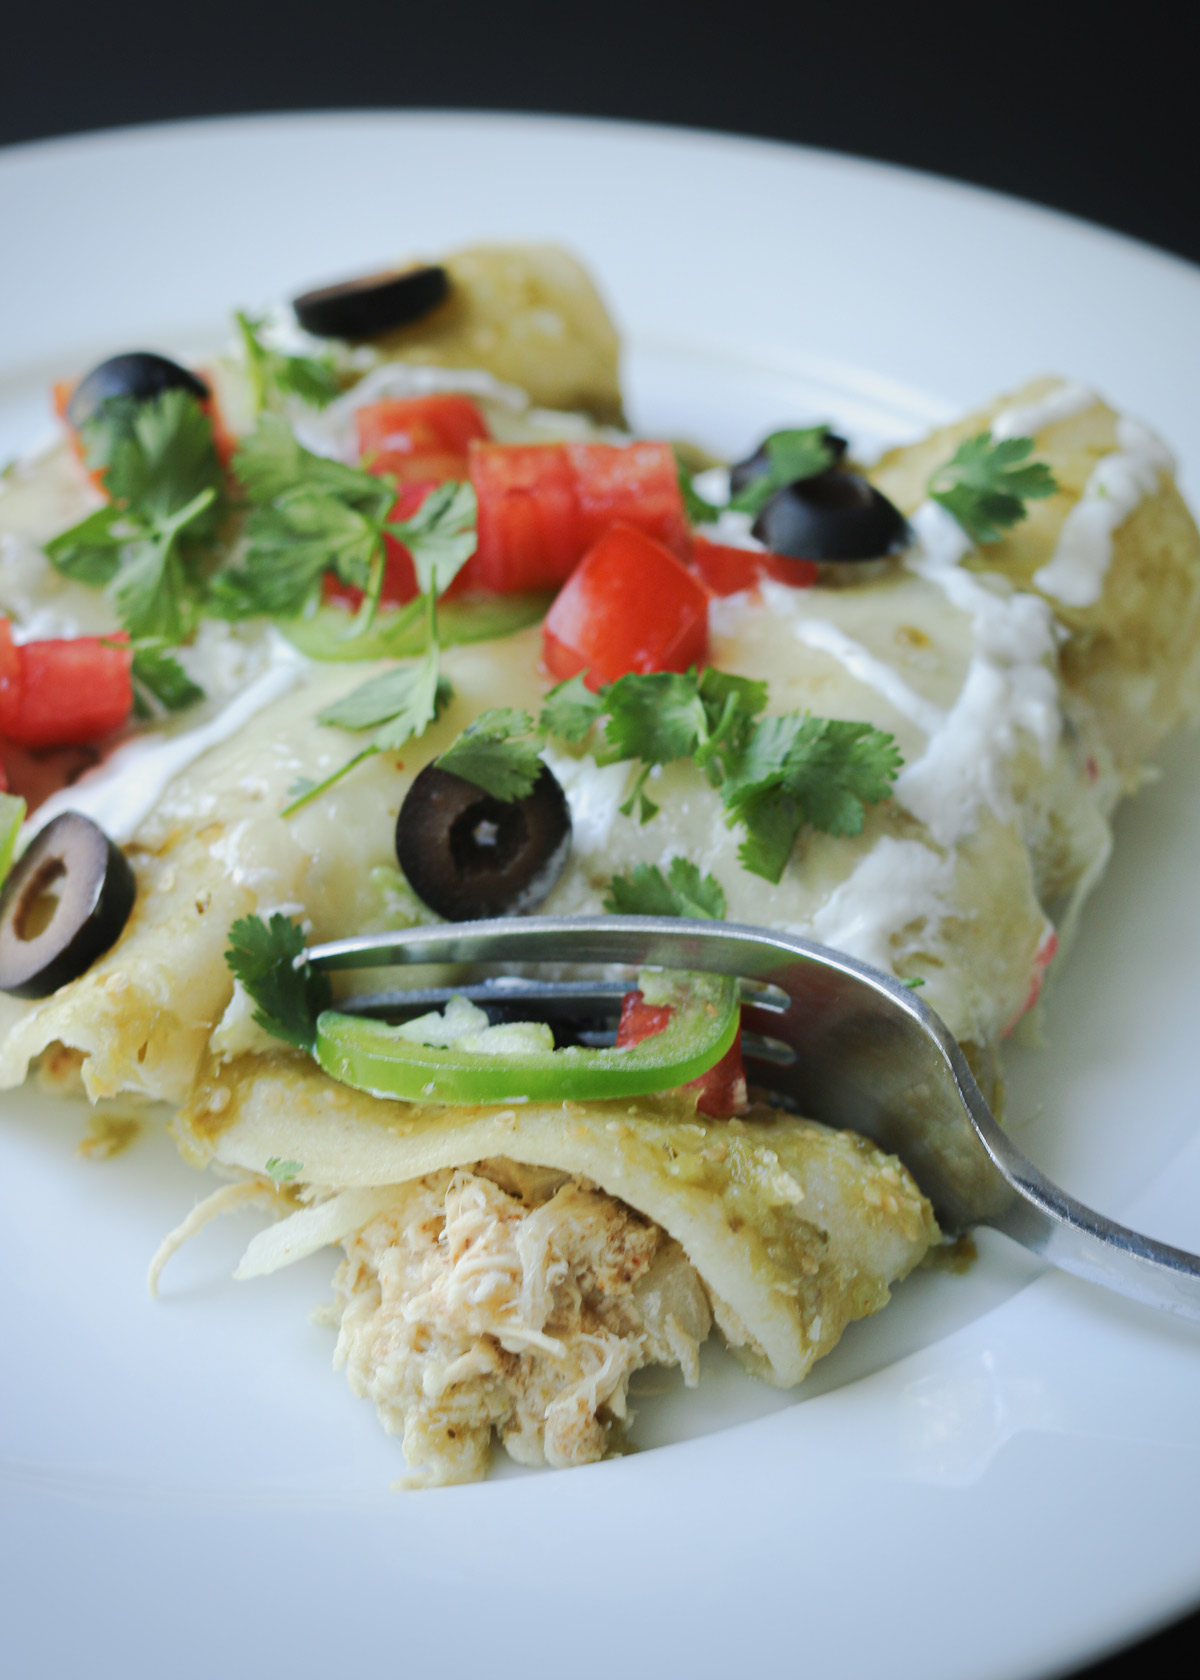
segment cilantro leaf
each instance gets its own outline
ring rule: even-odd
[[[931,474],[927,486],[930,497],[945,508],[974,542],[984,544],[998,541],[1005,531],[1026,518],[1025,502],[1051,496],[1059,488],[1050,468],[1045,462],[1029,460],[1035,441],[1027,436],[994,441],[989,430],[964,441],[949,460]]]
[[[449,749],[434,760],[438,766],[475,784],[498,800],[508,801],[524,798],[532,792],[543,768],[536,741],[532,739],[533,720],[528,712],[511,708],[493,708],[486,711],[466,727]]]
[[[141,716],[152,716],[156,710],[171,712],[183,710],[205,699],[204,690],[190,678],[179,663],[160,643],[146,642],[135,646],[131,671],[135,705]]]
[[[422,594],[445,590],[476,547],[476,499],[470,484],[451,481],[436,487],[407,520],[388,520],[397,493],[393,479],[317,455],[303,447],[280,415],[266,413],[235,455],[234,470],[254,507],[247,523],[247,546],[244,567],[219,579],[212,593],[212,608],[238,618],[259,612],[278,617],[298,617],[315,594],[326,571],[332,570],[344,582],[365,592],[356,628],[366,629],[374,617],[384,578],[386,536],[404,543],[411,555]]]
[[[318,722],[356,732],[378,727],[397,725],[403,730],[403,740],[420,733],[434,715],[431,706],[438,680],[438,662],[434,648],[420,659],[398,666],[371,678],[318,714]],[[404,743],[399,739],[389,744],[396,747]]]
[[[710,874],[701,877],[698,867],[682,856],[671,860],[666,877],[655,865],[637,865],[627,874],[612,877],[603,907],[613,913],[723,919],[726,908],[725,894],[718,881]]]
[[[620,811],[646,822],[658,811],[644,790],[653,767],[689,759],[720,793],[729,823],[745,830],[739,855],[746,869],[777,882],[802,828],[807,824],[841,836],[861,831],[865,805],[887,798],[901,761],[892,737],[862,722],[816,718],[806,714],[763,717],[769,691],[763,682],[708,668],[704,672],[631,674],[603,688],[593,700],[585,695],[581,718],[572,710],[576,697],[563,694],[558,708],[542,718],[542,731],[553,734],[556,721],[577,730],[576,740],[598,711],[605,716],[605,746],[597,756],[599,764],[630,760],[640,764]]]
[[[80,436],[89,469],[102,472],[110,502],[46,544],[47,558],[65,576],[111,593],[120,621],[135,639],[184,640],[195,624],[213,543],[225,507],[221,471],[213,443],[211,421],[188,391],[172,389],[145,403],[122,397],[108,400],[81,427]]]
[[[260,418],[254,432],[242,439],[233,461],[234,472],[254,504],[265,505],[290,491],[322,492],[370,514],[386,512],[395,498],[394,489],[385,479],[336,460],[313,453],[300,444],[284,417],[268,413]]]
[[[45,544],[44,551],[48,559],[61,574],[75,581],[94,587],[104,587],[110,584],[120,568],[122,539],[119,529],[122,519],[122,511],[111,503],[94,512]]]
[[[421,593],[444,592],[467,560],[474,554],[477,544],[477,500],[471,483],[451,480],[439,486],[429,494],[415,513],[408,520],[388,522],[387,532],[405,544],[411,556]]]
[[[538,720],[538,733],[543,736],[551,735],[571,744],[582,742],[605,711],[604,702],[598,695],[587,688],[582,675],[577,675],[558,684],[547,692]]]
[[[604,760],[639,759],[649,765],[658,765],[693,756],[707,733],[707,719],[695,671],[684,673],[664,672],[626,675],[601,690],[607,717],[604,734],[609,747]]]
[[[320,1012],[330,1006],[332,995],[328,977],[305,962],[297,965],[305,947],[305,937],[299,925],[277,911],[267,922],[253,915],[236,920],[230,930],[230,945],[226,952],[226,962],[256,1006],[253,1019],[273,1036],[311,1053],[315,1042],[316,1019]]]
[[[677,447],[675,453],[679,487],[687,517],[692,524],[714,523],[720,518],[721,509],[701,496],[695,488],[694,476]]]
[[[303,1169],[303,1162],[271,1156],[265,1163],[264,1172],[278,1185],[288,1183],[294,1180]]]
[[[453,697],[452,685],[440,673],[440,651],[436,636],[436,601],[429,595],[430,640],[426,653],[419,659],[373,677],[317,715],[321,723],[355,732],[376,731],[370,743],[322,781],[314,783],[306,777],[294,785],[281,815],[289,816],[329,789],[362,762],[380,752],[399,750],[410,738],[419,737]]]
[[[341,382],[331,359],[289,355],[266,346],[259,337],[264,322],[236,311],[235,318],[246,359],[256,412],[274,406],[283,396],[294,395],[310,406],[324,407],[341,393]]]
[[[893,737],[866,723],[796,715],[762,718],[736,759],[722,793],[730,824],[741,824],[747,833],[739,853],[745,867],[773,881],[778,881],[801,826],[805,823],[834,835],[855,835],[861,831],[866,805],[886,799],[902,762]]]
[[[777,492],[793,482],[815,476],[834,464],[836,456],[827,439],[829,427],[823,424],[814,427],[780,430],[765,438],[763,448],[767,457],[767,470],[756,476],[731,496],[729,505],[733,510],[756,515]]]

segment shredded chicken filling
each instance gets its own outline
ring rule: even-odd
[[[710,1308],[701,1280],[677,1243],[652,1222],[587,1183],[561,1174],[497,1161],[435,1173],[402,1188],[392,1206],[344,1242],[346,1257],[335,1276],[336,1366],[345,1368],[353,1392],[373,1399],[385,1428],[402,1436],[412,1486],[474,1481],[485,1473],[493,1430],[518,1463],[561,1467],[595,1461],[616,1445],[629,1418],[628,1387],[632,1374],[647,1364],[678,1365],[689,1387],[698,1381],[699,1346],[712,1326]]]

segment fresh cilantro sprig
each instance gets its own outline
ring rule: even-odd
[[[189,677],[183,667],[162,642],[145,641],[134,645],[131,675],[135,713],[140,717],[149,718],[162,713],[172,713],[187,709],[205,698],[204,690]]]
[[[834,464],[838,456],[828,440],[829,427],[823,424],[811,427],[780,430],[767,437],[762,446],[766,459],[765,469],[732,494],[727,505],[729,509],[755,516],[778,491],[797,481],[815,476]],[[715,523],[724,509],[707,500],[696,490],[693,476],[677,453],[678,476],[686,513],[693,524]]]
[[[532,792],[543,768],[536,741],[530,739],[534,725],[529,712],[510,708],[494,708],[486,711],[466,727],[449,749],[434,760],[438,766],[475,784],[498,800],[508,801],[525,798]]]
[[[235,921],[230,930],[230,945],[226,952],[227,964],[255,1004],[254,1020],[273,1036],[311,1053],[315,1044],[317,1016],[330,1005],[333,996],[327,975],[301,960],[306,941],[301,926],[278,912],[265,921],[252,915]]]
[[[831,467],[838,457],[828,441],[829,426],[822,424],[812,427],[780,430],[767,437],[762,446],[767,458],[766,470],[756,476],[730,497],[730,508],[756,516],[776,493],[791,483],[815,476]]]
[[[418,660],[406,662],[371,678],[338,701],[318,712],[319,723],[357,733],[374,731],[368,744],[319,783],[304,778],[288,789],[291,796],[281,815],[288,817],[327,791],[360,764],[382,752],[396,751],[413,738],[419,737],[450,701],[454,692],[448,679],[441,675],[436,616],[436,597],[432,591],[426,597],[428,617],[428,641],[426,651]]]
[[[946,509],[975,543],[984,544],[995,542],[1009,529],[1026,517],[1026,501],[1047,498],[1059,489],[1050,467],[1044,462],[1030,460],[1035,441],[1027,436],[994,441],[989,430],[964,441],[949,460],[931,474],[927,487],[930,497]]]
[[[766,717],[767,684],[710,668],[702,672],[630,674],[592,694],[576,677],[549,692],[538,721],[537,734],[579,745],[602,723],[602,735],[594,754],[598,765],[629,761],[635,768],[622,812],[648,822],[658,810],[646,788],[655,767],[686,760],[694,764],[720,794],[729,824],[744,831],[738,857],[748,870],[777,883],[805,825],[836,835],[860,833],[867,805],[886,799],[902,762],[893,737],[864,722],[818,718],[805,713]],[[534,747],[527,713],[494,711],[468,744],[474,781],[485,787],[489,775],[497,788],[516,763],[531,766]],[[439,761],[451,764],[466,740],[466,731]]]
[[[278,1186],[292,1182],[303,1169],[303,1162],[272,1156],[265,1162],[264,1171]]]
[[[110,502],[46,544],[47,557],[64,576],[110,593],[120,622],[135,639],[149,638],[176,646],[190,635],[198,616],[213,553],[213,541],[225,509],[221,471],[214,447],[211,422],[190,392],[174,388],[147,402],[113,397],[80,427],[80,442],[88,469],[101,473]]]
[[[726,909],[726,896],[720,884],[710,873],[701,877],[698,867],[684,857],[676,857],[670,863],[666,875],[655,865],[638,865],[626,874],[613,876],[604,900],[604,908],[612,913],[723,919]]]
[[[264,322],[239,311],[234,316],[243,349],[250,382],[255,414],[277,406],[284,397],[294,395],[309,406],[323,408],[341,393],[341,381],[331,358],[289,355],[265,345],[260,337]]]
[[[316,455],[302,446],[281,416],[267,413],[237,451],[233,468],[251,503],[244,565],[224,574],[214,595],[217,610],[231,617],[265,615],[279,618],[298,617],[313,599],[327,570],[364,593],[364,602],[351,633],[368,628],[377,609],[383,583],[388,535],[403,543],[411,554],[420,592],[444,591],[476,547],[476,502],[470,484],[451,481],[436,488],[408,520],[388,518],[397,493],[392,479]]]

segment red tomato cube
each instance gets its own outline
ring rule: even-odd
[[[489,427],[476,403],[467,396],[457,393],[435,393],[424,396],[384,400],[358,409],[355,418],[360,454],[372,465],[380,454],[407,455],[443,452],[464,456],[471,441],[488,439]]]
[[[624,447],[607,444],[567,444],[565,448],[575,479],[579,511],[580,536],[585,551],[613,524],[623,522],[655,538],[685,560],[690,549],[690,534],[679,486],[675,457],[670,445],[658,442],[637,442]]]
[[[624,524],[613,525],[587,553],[554,601],[543,625],[543,655],[549,671],[561,680],[585,671],[588,686],[595,689],[630,672],[681,671],[702,663],[707,653],[709,592],[661,543]]]
[[[520,445],[474,444],[469,453],[470,477],[478,502],[478,547],[466,568],[471,586],[501,593],[554,589],[567,578],[583,551],[573,471],[562,445]]]
[[[764,575],[798,588],[814,586],[820,573],[816,562],[716,543],[697,535],[692,538],[691,563],[712,594],[724,597],[757,587]]]
[[[132,708],[131,653],[124,635],[106,640],[94,637],[37,641],[14,647],[6,620],[0,622],[0,735],[16,744],[34,748],[91,743],[112,733],[126,721]]]
[[[695,1092],[697,1111],[715,1118],[727,1118],[744,1113],[749,1105],[739,1024],[733,1043],[723,1057],[703,1074],[681,1088]],[[671,1006],[653,1006],[646,1003],[640,989],[624,995],[615,1042],[617,1049],[630,1047],[666,1029],[672,1013]]]

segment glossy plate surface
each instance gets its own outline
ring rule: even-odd
[[[210,1230],[172,1263],[157,1307],[144,1294],[146,1259],[201,1189],[163,1136],[148,1136],[110,1162],[77,1156],[87,1114],[24,1094],[1,1096],[0,1153],[0,1536],[6,1645],[21,1675],[352,1673],[361,1668],[535,1677],[655,1664],[704,1675],[755,1667],[918,1680],[976,1680],[1051,1673],[1185,1610],[1200,1593],[1200,1332],[1039,1268],[998,1237],[966,1277],[920,1274],[880,1319],[855,1328],[797,1396],[757,1388],[714,1353],[698,1395],[643,1381],[634,1441],[646,1451],[570,1474],[498,1473],[488,1485],[406,1497],[388,1492],[399,1450],[328,1368],[331,1340],[306,1315],[328,1289],[329,1256],[250,1285],[228,1279],[255,1221],[239,1215]],[[830,416],[864,443],[899,437],[1043,370],[1085,379],[1160,429],[1180,452],[1185,488],[1200,481],[1200,275],[1165,256],[1040,210],[927,178],[820,154],[668,130],[509,118],[380,115],[228,121],[58,143],[0,154],[0,461],[48,431],[46,385],[120,348],[199,349],[223,333],[227,309],[479,237],[560,239],[592,264],[628,337],[626,383],[636,424],[738,454],[773,424]],[[1163,776],[1120,815],[1115,859],[1047,1009],[1048,1047],[1014,1055],[1010,1115],[1021,1148],[1095,1207],[1185,1247],[1200,1246],[1200,1101],[1196,1082],[1199,928],[1200,754],[1194,737],[1168,747]]]

